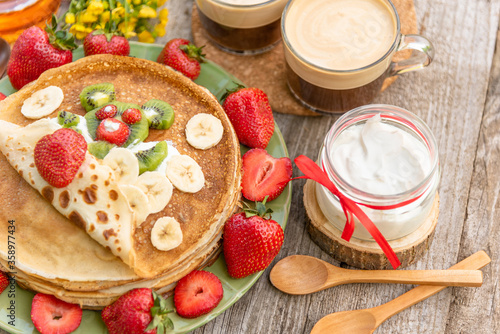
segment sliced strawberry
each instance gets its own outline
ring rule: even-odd
[[[289,181],[291,180],[293,170],[291,161],[288,157],[275,158],[270,155],[263,149],[252,149],[245,153],[242,159],[242,169],[243,173],[242,180],[242,193],[245,198],[252,201],[263,201],[268,195],[268,202],[274,199],[280,195]]]
[[[4,100],[6,97],[6,95],[0,92],[0,101]]]
[[[108,104],[110,105],[106,105],[99,109],[95,114],[96,118],[100,120],[103,120],[107,118],[112,118],[117,114],[118,110],[116,106],[112,104]]]
[[[127,108],[123,113],[121,117],[124,122],[130,125],[134,124],[138,122],[142,119],[142,115],[140,110],[135,108]]]
[[[9,284],[9,277],[4,272],[0,272],[0,293],[1,293],[6,289]]]
[[[126,124],[119,120],[114,118],[107,118],[100,123],[97,129],[96,136],[96,140],[104,140],[110,143],[120,146],[126,142],[130,134],[130,130]]]
[[[71,183],[84,160],[87,149],[87,144],[83,136],[72,129],[66,128],[62,128],[51,134],[45,136],[40,139],[35,146],[34,151],[34,159],[36,167],[41,176],[51,185],[58,188],[64,187]]]
[[[202,315],[208,313],[216,307],[222,299],[223,295],[223,288],[221,283],[217,276],[209,272],[194,270],[179,281],[174,291],[174,303],[178,315],[185,318],[194,318]]]
[[[42,334],[62,334],[71,333],[79,327],[82,317],[82,310],[78,305],[69,303],[62,301],[51,295],[39,293],[33,297],[31,312],[31,318],[37,330]]]

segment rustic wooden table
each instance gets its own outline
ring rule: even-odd
[[[439,191],[441,198],[439,221],[431,247],[422,259],[407,269],[445,269],[479,250],[486,250],[493,262],[483,269],[484,283],[481,288],[449,288],[387,320],[375,333],[472,333],[485,334],[500,333],[500,85],[500,45],[495,49],[500,38],[499,29],[500,1],[470,0],[449,1],[445,0],[415,0],[419,31],[434,42],[436,53],[435,61],[428,69],[404,75],[379,96],[375,102],[397,105],[413,112],[422,118],[432,129],[439,146],[442,176]],[[373,307],[387,302],[409,290],[412,286],[396,285],[356,284],[341,286],[307,296],[293,296],[282,293],[270,285],[268,268],[255,285],[235,304],[214,320],[193,333],[308,333],[319,319],[332,312]],[[338,117],[302,117],[275,113],[275,119],[282,132],[292,159],[301,154],[316,158],[325,135]],[[318,247],[310,238],[306,230],[306,215],[303,203],[303,181],[294,181],[292,204],[283,247],[271,267],[280,259],[293,254],[308,254],[341,266]],[[192,0],[168,0],[167,5],[170,11],[167,35],[157,42],[163,43],[174,37],[192,38],[190,24]],[[295,167],[294,176],[300,175]]]

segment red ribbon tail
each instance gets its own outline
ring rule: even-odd
[[[297,178],[304,178],[313,180],[324,186],[336,196],[338,197],[341,205],[346,216],[346,224],[341,236],[344,240],[349,241],[354,231],[355,225],[353,215],[357,217],[358,219],[368,231],[379,245],[388,259],[394,269],[400,266],[400,262],[395,253],[385,238],[375,225],[363,211],[359,207],[355,202],[341,194],[325,172],[313,161],[309,158],[303,155],[299,155],[294,161],[297,166],[305,175]]]

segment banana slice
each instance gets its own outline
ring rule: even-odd
[[[155,213],[160,211],[164,209],[170,200],[173,191],[173,187],[171,183],[165,174],[158,172],[154,171],[150,172],[145,172],[139,176],[136,185],[145,193],[148,198],[149,202],[149,209],[151,213]]]
[[[64,94],[60,87],[54,86],[50,86],[34,93],[27,99],[24,102],[21,109],[21,113],[27,118],[32,119],[38,119],[46,116],[50,114],[56,110],[61,104],[64,98]]]
[[[136,213],[136,218],[137,226],[139,225],[146,219],[150,212],[149,207],[149,201],[147,195],[138,187],[133,185],[125,184],[120,184],[119,188],[128,201],[130,208]]]
[[[131,184],[135,184],[137,181],[139,173],[139,163],[136,156],[129,150],[125,148],[117,147],[112,149],[111,149],[109,153],[104,157],[103,162],[114,170],[117,182]]]
[[[187,142],[195,148],[204,150],[212,147],[218,144],[222,138],[224,129],[220,120],[211,114],[201,113],[192,117],[188,122],[185,129]]]
[[[167,163],[166,175],[173,185],[180,191],[191,193],[196,193],[203,188],[205,181],[204,175],[201,168],[195,160],[186,155],[179,155],[171,158]]]
[[[152,229],[151,234],[151,241],[154,247],[162,251],[167,251],[173,249],[177,247],[182,243],[183,237],[182,231],[179,222],[175,218],[171,217],[162,217],[156,221]]]

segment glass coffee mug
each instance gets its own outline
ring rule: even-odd
[[[253,55],[263,53],[271,49],[278,44],[281,39],[280,25],[281,15],[287,0],[196,0],[196,3],[201,23],[209,39],[218,47],[227,52],[242,55]]]
[[[402,35],[400,31],[400,20],[394,5],[388,0],[292,0],[287,3],[282,15],[281,28],[284,45],[284,51],[287,67],[287,82],[291,91],[300,102],[312,110],[323,113],[341,113],[371,102],[380,91],[384,80],[388,77],[423,68],[430,64],[434,55],[434,50],[430,41],[420,35]],[[407,49],[414,50],[408,59],[398,62],[392,62],[394,52]]]

